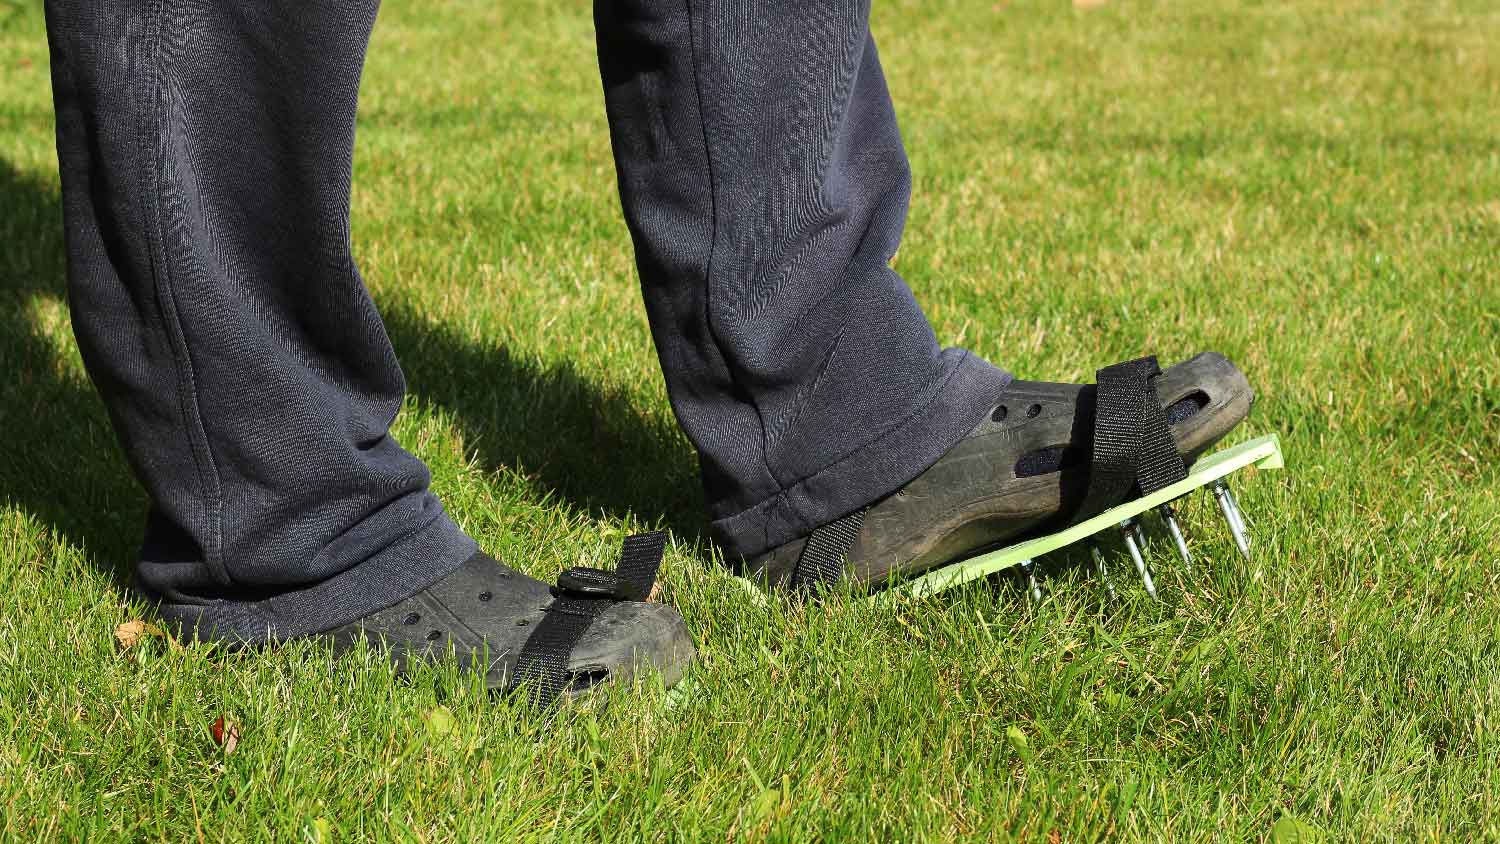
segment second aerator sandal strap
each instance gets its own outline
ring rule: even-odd
[[[1103,368],[1096,372],[1097,387],[1089,489],[1075,521],[1086,519],[1122,502],[1135,491],[1147,494],[1187,477],[1187,469],[1174,443],[1152,381],[1161,373],[1156,357],[1149,356]]]
[[[844,561],[858,537],[867,508],[861,509],[814,530],[807,540],[795,566],[790,583],[792,589],[808,590],[820,584],[831,585],[842,576]]]
[[[628,536],[624,541],[620,562],[614,572],[588,567],[572,567],[559,576],[556,597],[521,649],[515,669],[511,688],[524,687],[533,704],[548,705],[566,690],[572,679],[568,666],[573,650],[594,620],[612,605],[622,601],[643,601],[649,596],[661,562],[666,540],[663,531]]]

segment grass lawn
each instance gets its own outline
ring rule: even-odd
[[[377,26],[362,96],[354,197],[354,248],[406,368],[411,391],[395,433],[431,465],[446,506],[487,548],[541,577],[616,548],[621,532],[660,524],[674,531],[664,581],[701,645],[694,693],[670,700],[660,688],[618,689],[544,719],[496,701],[447,668],[399,682],[373,653],[339,659],[311,644],[245,655],[176,648],[158,639],[121,652],[112,631],[143,612],[122,587],[145,510],[83,371],[68,327],[47,54],[39,2],[0,3],[0,714],[0,836],[7,840],[475,841],[480,840],[1298,840],[1500,840],[1500,6],[1490,0],[1232,2],[882,1],[873,19],[915,169],[913,212],[899,264],[942,337],[1033,379],[1083,380],[1098,366],[1150,351],[1171,362],[1202,349],[1220,349],[1249,373],[1260,402],[1235,439],[1279,431],[1289,469],[1243,476],[1237,487],[1259,543],[1254,565],[1241,563],[1207,498],[1194,498],[1185,515],[1202,564],[1189,576],[1154,542],[1164,602],[1150,603],[1116,548],[1117,609],[1079,566],[1052,565],[1047,599],[1034,606],[1007,580],[875,608],[847,597],[816,608],[750,602],[706,548],[695,459],[671,417],[648,334],[616,193],[586,3],[388,1]],[[227,755],[211,735],[221,715],[239,726],[239,744]]]

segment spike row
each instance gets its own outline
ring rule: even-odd
[[[1229,527],[1237,548],[1246,560],[1250,560],[1250,537],[1245,519],[1232,492],[1221,478],[1211,485],[1211,490]],[[1158,593],[1145,558],[1145,535],[1139,518],[1130,518],[1119,523],[1121,536],[1149,596],[1158,600]],[[1192,570],[1192,556],[1174,508],[1168,503],[1159,506],[1157,510],[1186,568]],[[1104,582],[1111,601],[1118,601],[1118,596],[1108,574],[1101,548],[1095,540],[1089,540],[1089,549],[1097,574]],[[1028,559],[1019,564],[1027,576],[1029,592],[1034,600],[1041,601],[1041,590],[1035,574],[1034,562]]]

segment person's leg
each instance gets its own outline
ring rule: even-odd
[[[594,4],[601,71],[623,206],[633,239],[651,325],[675,413],[700,455],[713,532],[731,554],[749,557],[788,542],[894,491],[933,464],[990,412],[1010,377],[966,351],[942,348],[907,286],[889,266],[904,227],[910,183],[906,158],[868,24],[868,2],[770,2],[753,7],[714,0],[599,0]]]
[[[462,565],[476,550],[428,490],[428,469],[388,435],[405,387],[392,347],[350,255],[348,219],[356,94],[377,3],[271,2],[155,3],[48,0],[47,9],[68,251],[70,305],[78,342],[132,467],[150,495],[151,509],[136,579],[161,605],[163,616],[219,638],[261,640],[327,630],[410,596]]]
[[[906,160],[867,22],[868,2],[771,2],[750,6],[718,0],[597,0],[595,8],[601,70],[622,201],[634,242],[653,333],[677,418],[699,451],[714,533],[745,574],[793,589],[846,578],[872,587],[894,576],[909,576],[1029,531],[1088,516],[1131,490],[1115,484],[1094,486],[1093,426],[1098,419],[1115,434],[1128,420],[1097,414],[1094,387],[1017,381],[963,350],[942,349],[907,287],[888,265],[901,236],[910,185]],[[1164,422],[1152,442],[1171,439],[1179,459],[1191,461],[1243,420],[1254,396],[1244,376],[1221,356],[1205,353],[1149,378],[1140,402],[1154,389]]]
[[[693,659],[693,642],[677,612],[646,602],[665,540],[645,536],[628,540],[616,577],[586,571],[552,588],[477,551],[428,490],[429,471],[388,435],[405,390],[402,375],[378,314],[351,259],[348,223],[356,93],[377,2],[112,2],[48,1],[47,10],[57,116],[73,322],[85,362],[152,506],[136,577],[166,620],[213,639],[243,643],[319,634],[341,650],[371,639],[400,666],[453,654],[497,690],[525,685],[539,702],[651,667],[674,683]]]

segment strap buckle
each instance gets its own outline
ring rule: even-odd
[[[558,578],[557,586],[564,591],[582,597],[605,598],[617,598],[618,578],[614,572],[592,567],[576,566],[563,571]]]
[[[619,601],[645,601],[654,585],[666,542],[666,535],[660,531],[629,536],[624,541],[619,564],[615,571],[583,566],[572,567],[562,572],[557,581],[558,588],[576,596],[590,598],[607,598]]]

